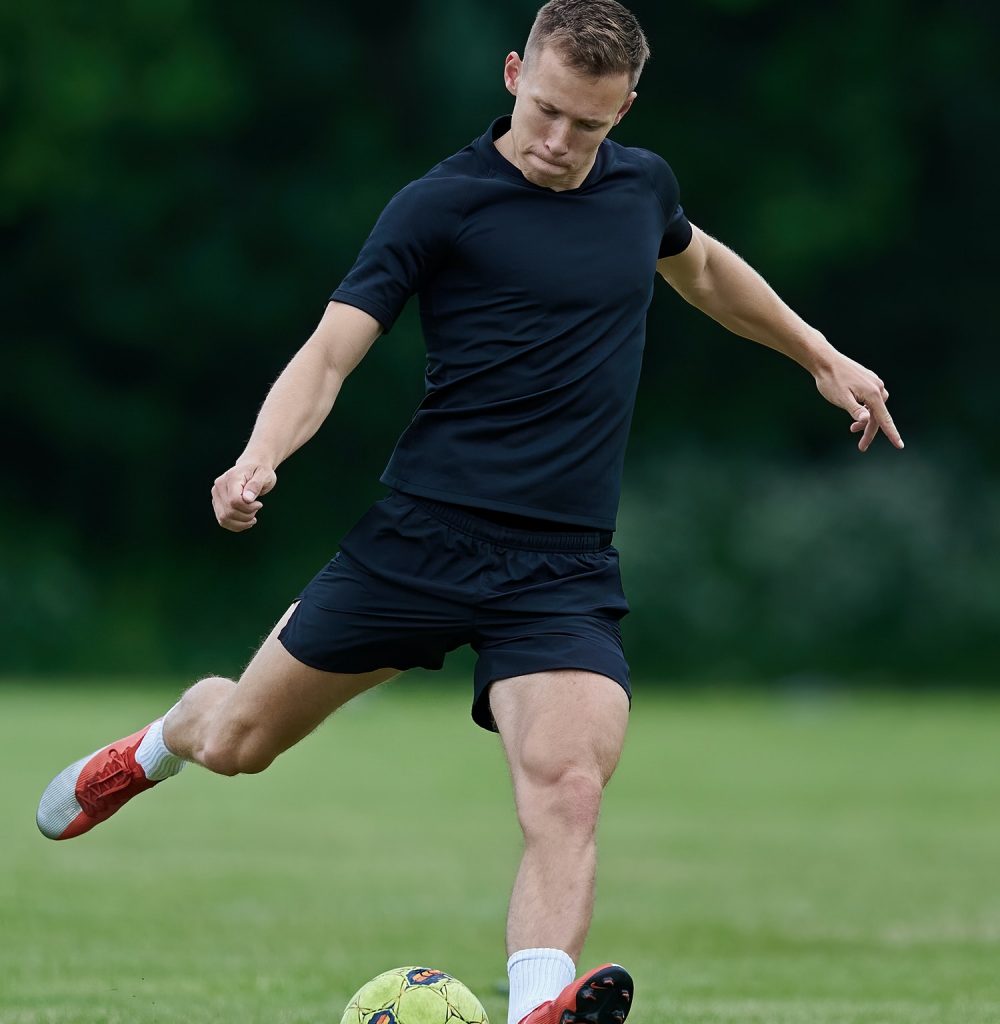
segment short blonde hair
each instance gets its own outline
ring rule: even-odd
[[[628,73],[630,90],[635,87],[650,52],[647,40],[634,14],[615,0],[550,0],[538,12],[525,47],[525,62],[547,45],[553,47],[562,59],[574,70],[596,77]]]

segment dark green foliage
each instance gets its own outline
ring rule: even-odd
[[[412,311],[352,378],[326,430],[284,469],[258,529],[245,538],[225,535],[213,523],[207,489],[240,450],[268,385],[308,333],[388,196],[510,107],[499,77],[504,54],[522,46],[535,4],[451,0],[397,5],[163,3],[7,5],[0,14],[0,206],[4,371],[0,379],[0,425],[8,442],[0,520],[0,626],[7,667],[234,668],[379,489],[375,479],[421,391],[422,350]],[[632,657],[639,668],[673,660],[707,674],[736,662],[765,673],[805,665],[816,671],[887,671],[929,649],[951,675],[983,676],[998,653],[987,641],[998,598],[985,567],[996,558],[998,349],[987,299],[998,201],[991,179],[997,135],[996,15],[989,5],[813,4],[719,0],[686,5],[636,4],[655,53],[618,140],[659,150],[675,166],[690,217],[750,259],[804,316],[888,380],[907,453],[871,455],[860,474],[843,416],[825,409],[805,375],[696,315],[662,287],[654,304],[624,512],[626,569],[637,612]],[[769,568],[768,587],[780,588],[789,537],[816,525],[816,495],[844,496],[863,482],[864,496],[824,525],[841,562],[880,566],[863,618],[841,622],[833,645],[821,607],[805,604],[794,634],[745,599],[761,581],[759,569],[737,559],[724,566],[729,595],[707,619],[677,628],[675,596],[658,603],[669,548],[658,548],[657,524],[664,516],[722,551],[736,530]],[[751,482],[760,471],[782,496],[780,529],[762,505],[750,520],[731,518],[729,475]],[[722,563],[710,555],[687,569],[710,596]],[[892,506],[930,509],[900,542]],[[675,502],[678,487],[700,500]]]

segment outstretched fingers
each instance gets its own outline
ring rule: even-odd
[[[878,420],[870,413],[869,409],[863,406],[859,406],[853,413],[854,419],[850,428],[853,433],[861,432],[862,436],[858,443],[859,450],[863,452],[867,450],[877,434],[879,429]]]
[[[864,396],[864,404],[861,411],[866,417],[862,437],[859,442],[859,450],[866,451],[880,429],[897,449],[904,449],[904,442],[886,406],[885,402],[888,397],[888,392],[880,382],[879,391]],[[859,415],[854,413],[855,422],[851,430],[858,430]]]
[[[881,430],[893,445],[900,450],[905,445],[886,406],[889,394],[884,382],[878,375],[855,361],[836,352],[833,358],[816,376],[817,389],[828,401],[848,412],[852,419],[850,431],[861,435],[858,444],[859,451],[866,452]]]

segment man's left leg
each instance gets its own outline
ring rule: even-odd
[[[622,968],[608,964],[574,982],[575,964],[582,949],[592,916],[596,867],[596,830],[603,791],[617,764],[625,736],[629,706],[627,694],[616,681],[589,671],[559,670],[494,681],[489,693],[492,712],[503,742],[511,773],[518,816],[524,836],[524,851],[511,898],[507,927],[507,948],[511,981],[509,1024],[516,1024],[531,1012],[530,1024],[558,1024],[565,1011],[605,1024],[623,1022],[631,1001],[631,979]]]

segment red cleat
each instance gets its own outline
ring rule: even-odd
[[[615,964],[606,964],[592,971],[566,986],[557,998],[541,1004],[523,1018],[519,1024],[623,1024],[630,1010],[633,993],[633,980],[625,968]]]
[[[133,797],[157,784],[157,780],[149,780],[134,758],[140,743],[148,730],[148,726],[137,733],[115,742],[72,764],[55,777],[43,793],[36,816],[38,828],[48,838],[58,840],[73,838],[83,834],[111,816]]]

